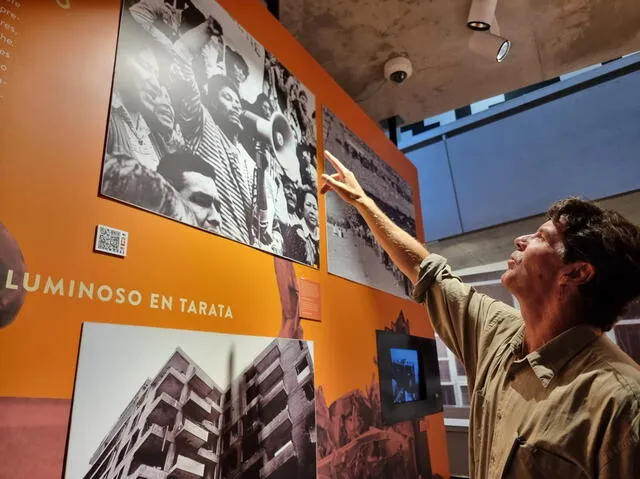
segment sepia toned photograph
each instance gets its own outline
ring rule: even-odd
[[[397,422],[392,425],[385,424],[382,418],[382,406],[379,381],[374,375],[371,382],[360,389],[354,389],[330,402],[326,400],[322,387],[317,389],[318,477],[340,479],[371,479],[375,478],[414,479],[443,479],[441,475],[432,473],[427,433],[417,425],[419,420]],[[410,334],[409,323],[401,310],[396,319],[385,327],[385,331]],[[377,358],[372,358],[373,364],[377,363]]]
[[[69,441],[64,477],[68,479],[173,478],[225,479],[239,477],[253,479],[316,478],[316,433],[313,344],[309,341],[93,323],[84,323],[73,400]]]
[[[410,282],[393,263],[388,255],[376,241],[365,222],[354,207],[341,200],[334,194],[327,194],[326,198],[327,224],[328,265],[330,273],[401,297],[408,297],[411,291]],[[403,179],[328,109],[323,108],[323,121],[324,148],[336,156],[349,170],[353,171],[364,190],[395,223],[412,236],[416,236],[415,211],[412,199],[412,190],[408,183]],[[330,174],[335,172],[329,162],[325,161],[325,172]]]
[[[101,185],[103,195],[250,246],[305,264],[317,267],[319,263],[315,97],[296,77],[237,23],[215,1],[193,0],[124,0],[121,18]]]

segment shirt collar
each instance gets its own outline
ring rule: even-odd
[[[305,238],[311,237],[314,241],[318,241],[319,239],[319,228],[316,227],[314,231],[311,231],[306,223],[306,222],[303,218],[300,222],[303,231],[302,231]]]
[[[510,347],[517,360],[518,359],[522,359],[524,355],[524,324],[522,324],[516,333],[510,341]]]
[[[523,354],[525,350],[524,337],[524,324],[518,331],[510,343],[513,352],[518,359],[526,359],[533,371],[540,381],[543,387],[547,387],[552,379],[581,351],[596,340],[600,335],[594,327],[582,323],[565,331],[535,351],[528,354],[523,358]]]
[[[112,99],[112,108],[119,113],[138,139],[148,136],[152,132],[141,114],[132,115],[127,109],[120,95],[114,92]]]

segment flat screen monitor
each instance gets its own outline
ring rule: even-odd
[[[387,424],[391,424],[401,421],[420,418],[430,414],[442,411],[442,396],[435,340],[433,339],[386,331],[377,331],[378,361],[380,380],[380,391],[383,421]]]

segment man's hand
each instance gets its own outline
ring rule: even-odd
[[[162,18],[166,14],[170,11],[166,9],[170,5],[165,4],[164,0],[141,0],[139,3],[144,6],[152,12],[156,14],[158,18]]]
[[[429,254],[425,247],[409,234],[393,223],[376,204],[374,200],[367,196],[352,172],[347,169],[343,164],[330,153],[325,151],[325,156],[338,172],[332,175],[323,174],[322,178],[321,193],[325,193],[330,190],[334,190],[342,199],[356,208],[369,227],[375,238],[399,269],[415,284],[418,278],[421,263]]]
[[[212,37],[216,37],[220,38],[223,34],[223,29],[219,22],[213,17],[209,16],[206,20],[207,28],[208,32]]]
[[[327,159],[333,166],[336,169],[337,173],[330,175],[326,174],[322,174],[321,195],[331,190],[335,191],[344,201],[354,206],[361,204],[368,198],[366,194],[358,182],[354,174],[349,170],[334,156],[329,152],[325,150],[324,154]]]
[[[181,20],[179,10],[175,7],[164,2],[161,12],[161,17],[164,23],[170,27],[174,32],[178,32],[180,26]]]
[[[213,37],[219,37],[222,33],[222,29],[220,25],[213,17],[210,16],[204,21],[183,34],[178,42],[181,48],[184,47],[190,54],[195,56],[201,52],[208,41]]]

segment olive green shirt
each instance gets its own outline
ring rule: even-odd
[[[582,478],[627,479],[640,478],[640,367],[607,337],[586,325],[577,326],[561,334],[537,350],[525,355],[523,318],[516,309],[477,292],[453,275],[444,258],[431,253],[423,263],[413,298],[426,303],[434,328],[443,341],[465,365],[471,397],[469,440],[471,478],[479,479],[510,478],[551,478],[574,479]]]

